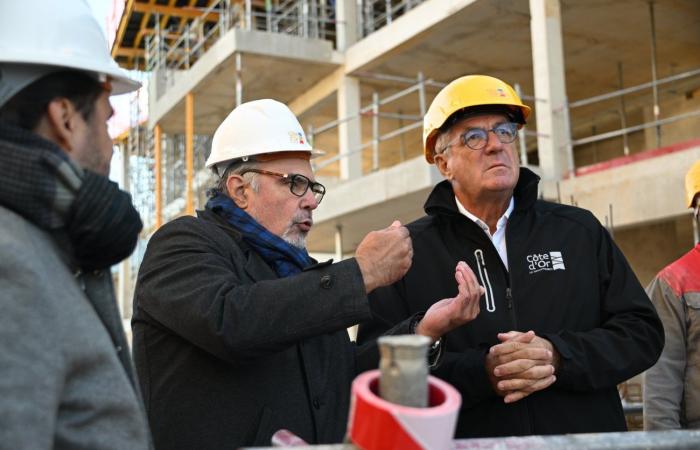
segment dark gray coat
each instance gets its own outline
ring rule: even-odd
[[[15,213],[0,205],[0,449],[93,449],[97,450],[148,449],[150,444],[145,414],[141,405],[119,313],[116,306],[110,271],[100,271],[87,274],[73,273],[68,264],[70,251],[62,242]]]
[[[318,264],[297,275],[281,279],[264,261],[241,240],[241,235],[217,215],[204,210],[198,218],[184,217],[162,226],[150,241],[139,272],[134,305],[134,356],[157,449],[231,449],[245,445],[269,445],[271,436],[277,429],[286,428],[312,443],[339,442],[343,438],[348,410],[350,384],[355,372],[354,350],[345,328],[370,317],[361,273],[354,258],[335,264]]]

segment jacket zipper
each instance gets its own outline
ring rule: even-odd
[[[485,296],[486,308],[488,312],[495,312],[496,308],[493,294],[493,290],[490,281],[486,267],[485,260],[483,256],[483,252],[480,248],[474,251],[474,255],[476,260],[481,284],[485,289]]]

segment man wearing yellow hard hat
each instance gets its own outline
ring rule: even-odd
[[[686,428],[693,429],[700,429],[700,243],[696,242],[695,247],[683,256],[660,271],[647,287],[647,291],[664,325],[666,344],[658,362],[644,374],[644,426],[646,430],[661,430]],[[699,225],[700,201],[700,160],[692,165],[685,178],[686,206],[693,209],[694,229]]]
[[[489,76],[475,75],[455,79],[437,94],[424,119],[423,140],[426,161],[435,164],[445,179],[435,187],[424,205],[426,216],[408,225],[414,246],[413,264],[402,280],[370,294],[373,320],[359,326],[358,343],[366,343],[396,323],[454,293],[451,271],[456,261],[466,261],[484,289],[478,318],[446,334],[444,342],[446,354],[434,373],[460,389],[463,399],[455,437],[467,437],[619,431],[627,429],[616,385],[653,365],[663,346],[663,329],[652,305],[624,257],[602,225],[587,211],[538,199],[538,177],[527,168],[520,168],[516,148],[517,132],[531,113],[508,83]],[[362,360],[372,357],[367,351]]]

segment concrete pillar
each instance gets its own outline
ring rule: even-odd
[[[338,51],[344,51],[358,40],[357,14],[357,0],[336,0],[336,15],[337,19],[336,26],[336,47]]]
[[[354,116],[352,120],[340,122],[338,132],[340,154],[346,154],[356,150],[361,144],[361,134],[359,113],[360,109],[360,95],[359,80],[349,77],[343,77],[340,82],[337,93],[337,111],[339,120]],[[344,51],[358,40],[357,16],[357,0],[336,0],[336,9],[337,24],[336,31],[336,48],[340,51]],[[352,179],[362,175],[362,165],[361,152],[341,158],[340,163],[340,178],[345,179]]]
[[[570,143],[565,78],[561,23],[560,0],[530,0],[532,56],[535,102],[537,121],[537,131],[542,135],[538,137],[538,151],[540,167],[545,180],[558,180],[573,168],[573,157],[569,147]]]
[[[356,78],[344,76],[340,82],[337,94],[337,105],[338,119],[342,121],[338,127],[339,151],[341,155],[348,155],[340,159],[340,178],[346,180],[360,177],[362,174],[362,153],[357,151],[361,144],[360,97],[360,89],[359,82]],[[344,119],[352,117],[349,121]]]
[[[335,256],[334,258],[337,263],[343,260],[343,256],[342,233],[342,225],[336,225],[335,236]]]

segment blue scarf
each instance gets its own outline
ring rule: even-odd
[[[217,214],[226,219],[228,223],[242,234],[243,240],[247,243],[275,270],[278,276],[283,278],[300,272],[313,262],[306,250],[291,245],[265,228],[252,217],[240,208],[227,196],[218,191],[208,201],[205,208]]]

